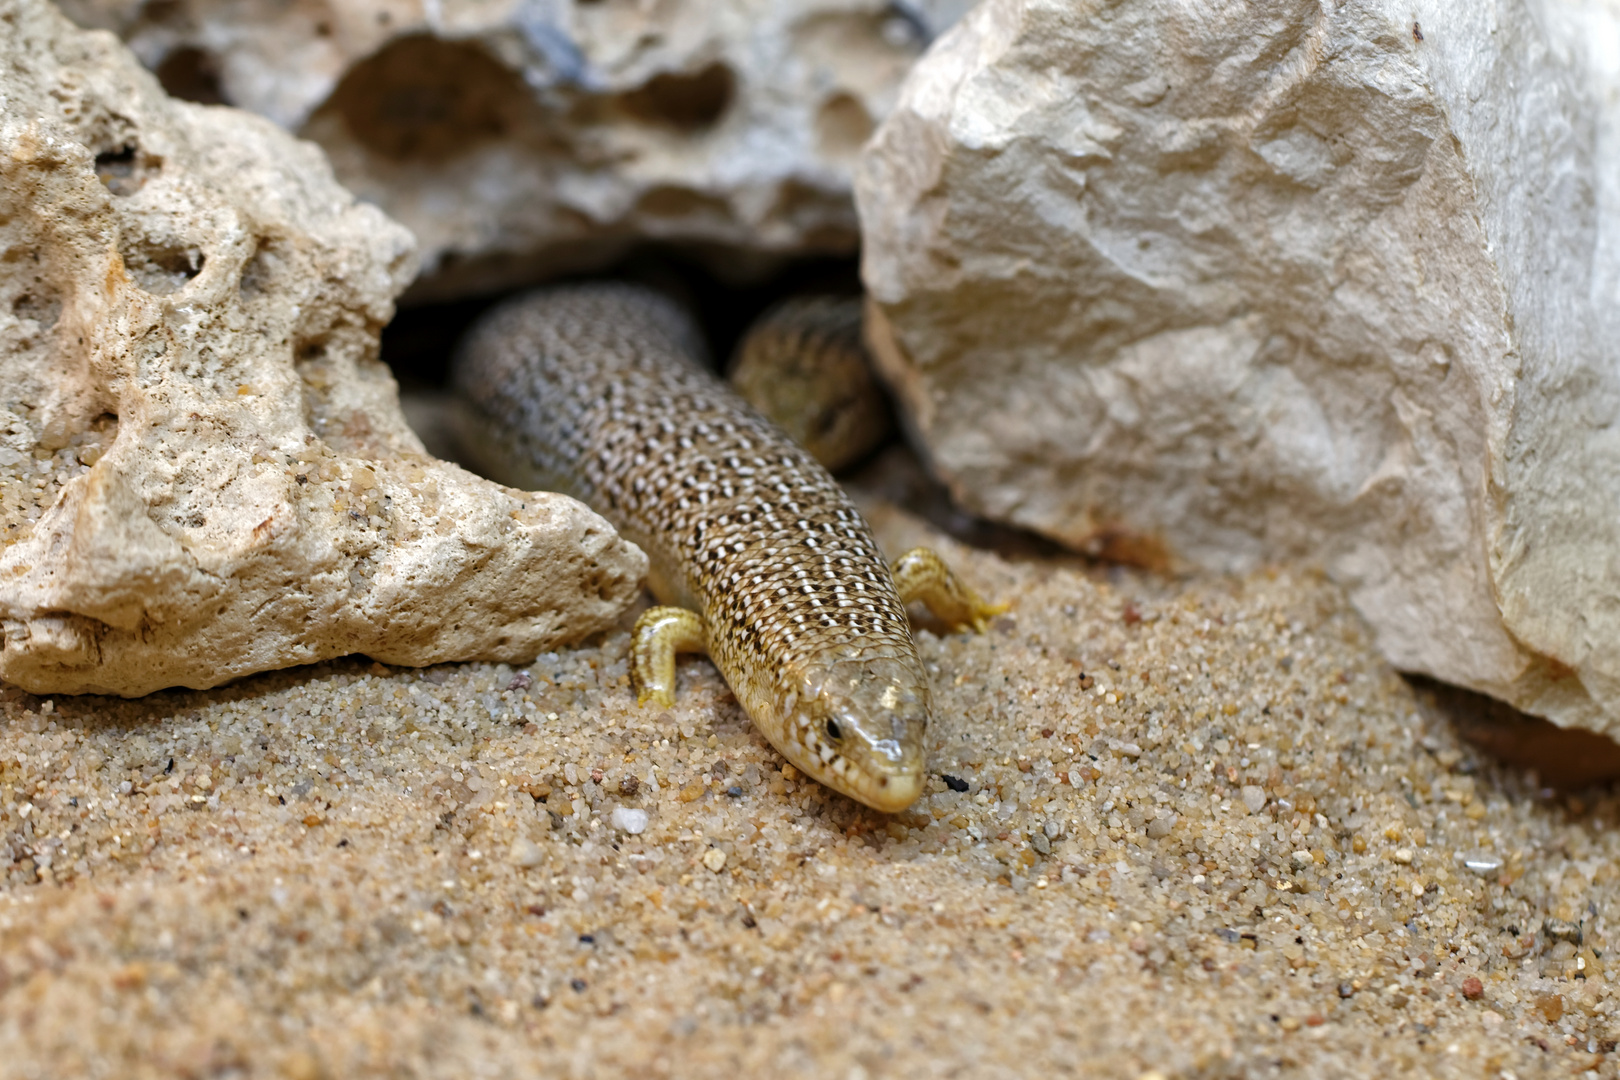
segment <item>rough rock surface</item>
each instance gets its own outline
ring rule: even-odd
[[[968,0],[596,0],[440,0],[436,3],[201,0],[66,0],[64,8],[82,23],[116,29],[178,95],[250,108],[322,144],[344,184],[413,229],[422,244],[424,268],[413,297],[458,295],[608,261],[636,238],[711,245],[733,252],[715,266],[741,276],[783,254],[854,252],[858,235],[849,182],[856,151],[893,102],[902,76],[929,39],[966,9]]]
[[[1616,972],[1620,799],[1556,797],[1478,757],[1380,660],[1339,591],[1313,574],[1096,582],[1068,567],[974,554],[880,512],[873,521],[886,548],[939,544],[973,584],[1015,605],[987,634],[918,635],[937,698],[928,792],[903,816],[873,814],[795,775],[751,727],[707,660],[683,659],[676,707],[660,715],[636,706],[626,678],[627,633],[538,658],[524,669],[485,664],[403,671],[351,660],[259,676],[234,687],[125,701],[0,694],[0,1077],[643,1077],[1100,1078],[1612,1076],[1620,1023]]]
[[[248,114],[172,101],[111,35],[79,31],[43,0],[0,0],[0,366],[0,678],[33,691],[142,694],[163,686],[212,686],[242,674],[357,652],[405,665],[475,657],[517,660],[609,625],[636,596],[645,558],[578,502],[503,489],[425,455],[399,413],[394,382],[375,357],[378,331],[414,267],[407,233],[339,188],[317,149]]]
[[[1620,728],[1620,342],[1619,20],[1612,5],[1564,5],[1526,0],[1464,11],[1444,3],[1327,5],[1307,0],[1226,8],[989,0],[949,33],[912,72],[896,108],[869,146],[857,180],[875,344],[938,471],[967,505],[1086,549],[1235,570],[1282,558],[1319,559],[1345,588],[1395,665],[1481,690],[1560,723]]]

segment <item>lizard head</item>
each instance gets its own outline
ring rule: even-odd
[[[925,780],[926,732],[931,706],[927,680],[919,661],[897,655],[843,659],[805,671],[783,700],[780,749],[798,769],[825,785],[878,810],[895,814],[909,807],[923,791]]]

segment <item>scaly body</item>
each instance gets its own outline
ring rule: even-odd
[[[977,624],[994,611],[960,585],[933,554],[920,550],[903,557],[892,576],[867,525],[826,470],[700,365],[701,347],[695,327],[675,305],[657,294],[627,286],[590,286],[537,293],[510,303],[486,318],[458,357],[455,383],[468,408],[462,431],[477,465],[514,486],[565,491],[588,502],[648,552],[651,588],[661,603],[637,623],[632,669],[643,700],[672,701],[675,651],[707,651],[760,731],[795,765],[816,779],[881,810],[903,810],[922,790],[930,691],[905,612],[905,600],[920,598],[950,623]]]

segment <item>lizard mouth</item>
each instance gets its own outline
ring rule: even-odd
[[[876,810],[888,813],[898,813],[908,808],[922,793],[925,775],[920,768],[910,771],[860,776],[845,793]]]
[[[822,784],[872,808],[887,813],[898,813],[908,808],[923,792],[925,781],[923,763],[914,755],[908,755],[897,762],[873,755],[842,752],[823,744],[819,753],[808,755],[804,762],[795,761],[802,771]]]

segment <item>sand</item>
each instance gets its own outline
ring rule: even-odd
[[[141,1077],[1120,1076],[1614,1075],[1615,1013],[1607,913],[1620,891],[1613,795],[1557,795],[1464,744],[1435,702],[1384,666],[1336,588],[1306,570],[1168,581],[1036,555],[1004,556],[963,547],[881,502],[869,505],[886,547],[932,541],[985,593],[1014,604],[986,635],[919,633],[937,691],[930,790],[909,813],[885,818],[799,777],[756,735],[707,661],[683,659],[675,710],[638,710],[626,685],[626,629],[520,668],[480,663],[409,671],[352,659],[134,701],[0,694],[0,826],[9,849],[0,909],[0,1075]]]

